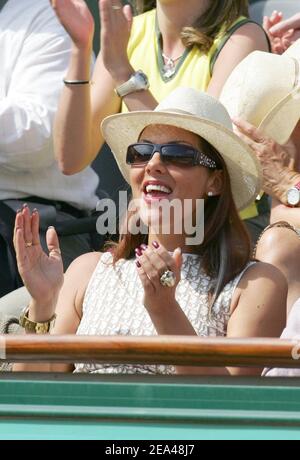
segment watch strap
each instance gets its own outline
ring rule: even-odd
[[[129,94],[133,93],[133,92],[145,90],[149,88],[149,82],[147,77],[142,70],[137,70],[139,71],[134,72],[126,82],[122,84],[115,88],[115,92],[118,96],[122,98]]]
[[[22,312],[19,319],[19,325],[24,328],[26,332],[40,334],[44,334],[49,332],[54,325],[55,324],[56,314],[55,314],[47,321],[41,322],[37,322],[33,321],[28,318],[29,309],[28,305]]]
[[[136,91],[134,83],[132,80],[132,77],[130,77],[130,79],[124,83],[115,88],[115,91],[118,96],[122,98],[123,97],[135,91]]]

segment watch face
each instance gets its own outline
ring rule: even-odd
[[[300,192],[296,188],[292,188],[288,190],[287,195],[287,201],[289,205],[294,206],[298,205],[300,200]]]

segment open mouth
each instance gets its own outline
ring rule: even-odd
[[[146,183],[143,189],[144,195],[144,197],[146,201],[151,200],[158,200],[167,199],[172,192],[172,189],[165,185],[161,184]]]

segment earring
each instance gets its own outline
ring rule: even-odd
[[[214,193],[211,191],[209,191],[207,195],[210,197],[214,196]]]

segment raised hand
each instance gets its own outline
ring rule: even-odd
[[[268,35],[271,42],[272,51],[277,54],[281,54],[287,50],[296,40],[300,38],[300,13],[297,14],[283,21],[283,16],[281,12],[274,11],[270,17],[265,17],[264,20],[263,25]]]
[[[80,49],[92,48],[92,44],[94,33],[94,19],[85,1],[83,0],[49,0],[59,20],[70,36],[74,44]]]
[[[232,119],[238,130],[238,135],[253,151],[257,157],[261,165],[263,178],[263,188],[266,193],[276,198],[285,204],[286,202],[286,192],[287,188],[284,181],[288,171],[292,171],[294,168],[296,154],[296,149],[293,142],[289,141],[286,145],[282,146],[269,137],[265,136],[263,132],[244,120],[238,119]]]
[[[47,232],[46,236],[49,255],[46,254],[40,244],[39,231],[39,215],[37,211],[33,211],[31,216],[29,208],[25,205],[22,210],[17,213],[15,222],[14,237],[14,242],[17,258],[18,269],[21,277],[33,300],[40,305],[53,305],[56,301],[58,294],[63,283],[63,267],[57,235],[54,228],[50,227]],[[51,311],[47,317],[52,317]]]
[[[132,22],[132,15],[131,8],[128,4],[123,7],[119,0],[100,0],[99,4],[101,20],[101,51],[103,62],[106,68],[111,74],[112,78],[117,82],[122,79],[126,80],[129,78],[128,71],[130,74],[130,66],[127,54],[127,49]]]
[[[159,310],[168,304],[169,305],[175,302],[175,294],[176,288],[180,280],[180,271],[182,263],[182,259],[181,252],[179,248],[174,251],[173,256],[162,246],[154,241],[151,248],[144,245],[136,249],[136,262],[138,273],[144,288],[144,304],[146,308],[154,313],[159,313]],[[161,281],[162,275],[168,271],[172,272],[174,276],[174,284],[172,287],[164,286]]]

